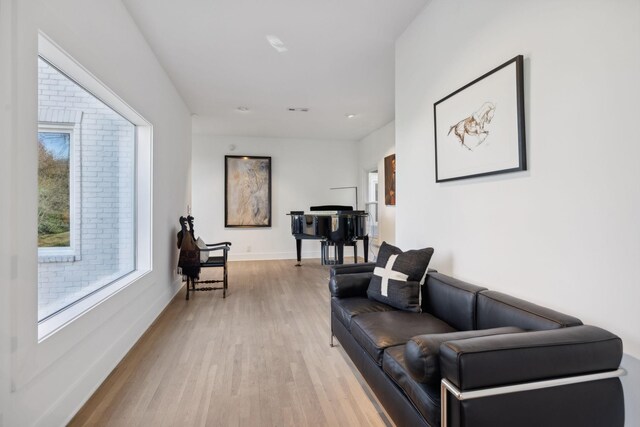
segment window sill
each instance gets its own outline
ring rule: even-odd
[[[45,340],[92,309],[96,306],[106,301],[113,295],[147,275],[151,270],[134,271],[122,277],[104,288],[69,307],[57,314],[43,321],[38,324],[38,341],[39,343]]]
[[[80,257],[78,253],[72,248],[38,248],[38,263],[49,263],[68,262],[72,262],[79,261]]]
[[[54,263],[75,262],[81,260],[77,255],[73,254],[67,255],[44,255],[46,256],[40,255],[38,257],[38,263]]]

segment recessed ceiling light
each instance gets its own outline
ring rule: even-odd
[[[274,49],[280,53],[284,53],[288,51],[288,49],[282,41],[277,36],[273,35],[267,35],[266,38],[269,43]]]
[[[249,108],[244,106],[239,106],[241,107],[237,107],[237,110],[241,112],[247,112],[251,110]]]
[[[347,114],[344,116],[350,119],[354,118],[357,116],[354,114]]]

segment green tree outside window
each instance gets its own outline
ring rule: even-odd
[[[70,153],[70,134],[62,132],[38,132],[38,158],[39,162],[38,173],[39,198],[38,211],[38,241],[39,247],[70,247],[70,241]]]

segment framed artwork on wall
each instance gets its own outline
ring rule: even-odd
[[[271,227],[271,157],[245,156],[225,156],[225,227]]]
[[[526,156],[525,133],[523,67],[523,56],[519,55],[457,90],[434,104],[435,151],[436,163],[436,182],[441,182],[518,171],[526,170]]]
[[[395,186],[396,178],[396,158],[394,154],[387,156],[384,160],[385,194],[385,205],[396,205],[396,184]]]

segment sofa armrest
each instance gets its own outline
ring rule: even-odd
[[[440,346],[440,365],[442,376],[462,391],[504,385],[557,378],[614,370],[618,368],[622,357],[622,341],[618,336],[600,328],[585,325],[558,329],[504,335],[473,338],[446,342]]]
[[[341,274],[336,276],[332,276],[329,281],[329,287],[332,297],[343,298],[362,296],[367,296],[367,291],[372,275],[369,271],[364,273]]]
[[[376,264],[377,263],[371,262],[370,263],[348,264],[336,265],[331,268],[330,273],[330,277],[347,274],[358,273],[370,273],[374,271]]]
[[[516,327],[504,327],[489,329],[453,332],[449,333],[431,334],[425,334],[412,337],[407,343],[405,347],[405,361],[410,374],[417,382],[425,384],[439,384],[441,379],[440,362],[440,348],[442,343],[455,340],[459,340],[493,335],[506,334],[525,332],[524,330]]]

